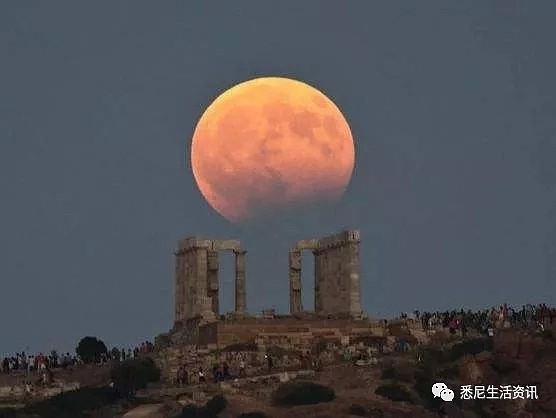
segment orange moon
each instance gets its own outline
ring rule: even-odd
[[[276,77],[264,77],[250,80],[236,85],[218,96],[208,107],[199,120],[194,132],[191,145],[191,163],[193,174],[200,191],[212,208],[231,222],[241,222],[256,217],[265,209],[276,210],[304,203],[338,199],[346,189],[354,169],[355,149],[351,130],[345,118],[337,106],[323,93],[310,85],[292,79]]]

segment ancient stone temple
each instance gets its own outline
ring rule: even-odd
[[[359,261],[360,234],[358,230],[351,230],[319,239],[301,240],[289,252],[290,309],[290,313],[294,314],[304,310],[302,305],[301,270],[301,254],[303,250],[311,250],[314,255],[314,273],[315,277],[314,288],[315,314],[354,317],[361,315]]]
[[[320,316],[327,316],[356,318],[361,315],[359,257],[360,235],[358,230],[350,230],[322,238],[303,240],[296,243],[289,251],[290,314],[297,314],[306,311],[311,311]],[[219,300],[218,255],[220,251],[233,251],[235,258],[235,315],[246,315],[246,253],[238,240],[215,240],[190,237],[180,241],[176,252],[175,293],[175,326],[179,326],[192,319],[208,322],[217,320],[219,316]],[[301,253],[309,249],[314,255],[314,284],[315,304],[314,309],[305,309],[302,305],[301,266]]]
[[[180,241],[176,252],[175,291],[175,326],[182,324],[186,321],[194,318],[204,322],[216,320],[219,315],[219,284],[218,271],[219,267],[218,258],[219,251],[233,251],[235,258],[235,313],[239,315],[246,313],[246,251],[242,249],[239,240],[213,240],[190,237]]]
[[[157,361],[163,371],[164,379],[172,379],[180,366],[188,362],[197,367],[198,358],[191,353],[208,352],[212,350],[228,350],[239,345],[245,347],[256,346],[260,355],[272,347],[280,347],[298,352],[305,352],[317,341],[324,341],[331,344],[343,344],[363,337],[383,335],[384,329],[381,322],[368,318],[361,312],[360,293],[359,256],[360,237],[358,230],[349,230],[328,237],[299,241],[289,251],[290,312],[286,315],[263,310],[263,314],[247,315],[246,302],[246,253],[238,240],[213,240],[194,237],[181,240],[176,251],[175,294],[175,318],[173,330],[157,337],[160,350]],[[235,255],[235,309],[232,315],[220,316],[219,307],[218,255],[220,251],[232,251]],[[301,284],[301,253],[308,250],[314,254],[315,270],[314,286],[315,302],[314,309],[304,309],[301,300],[303,290]]]

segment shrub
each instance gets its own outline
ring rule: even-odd
[[[172,342],[171,336],[168,334],[161,334],[157,336],[156,335],[154,345],[157,350],[161,350],[167,348],[171,346]]]
[[[76,352],[83,362],[87,364],[96,363],[100,362],[101,357],[103,354],[107,354],[107,348],[104,342],[95,337],[88,336],[81,339],[78,344],[76,348]]]
[[[127,360],[125,362],[115,365],[111,371],[111,378],[118,393],[122,396],[127,396],[134,393],[136,390],[145,388],[147,383],[159,381],[160,377],[160,371],[150,357],[145,357],[147,358]]]
[[[389,379],[393,379],[396,377],[396,373],[394,368],[393,365],[390,364],[386,366],[385,367],[381,372],[381,379],[385,380]]]
[[[507,375],[517,370],[518,370],[518,364],[515,362],[504,358],[496,357],[491,363],[491,367],[498,373],[501,375]]]
[[[263,412],[254,411],[252,412],[248,412],[240,414],[237,418],[269,418],[267,414],[263,413]]]
[[[434,397],[431,391],[433,384],[440,380],[431,375],[427,375],[424,371],[420,371],[420,372],[416,374],[416,379],[413,388],[419,396],[421,400],[422,405],[429,409],[436,410],[440,407],[443,401],[439,398]]]
[[[418,365],[419,372],[428,375],[435,374],[439,369],[442,364],[446,361],[446,356],[443,350],[437,348],[431,347],[420,347],[418,355],[420,358]]]
[[[17,410],[14,408],[4,408],[0,407],[0,417],[5,418],[17,418]]]
[[[399,365],[396,367],[392,364],[388,364],[382,369],[381,376],[381,380],[394,380],[406,382],[411,382],[413,375],[412,368],[407,365]]]
[[[450,357],[451,361],[455,361],[462,357],[466,355],[475,355],[481,352],[486,351],[492,351],[493,347],[493,342],[492,338],[483,337],[481,338],[477,338],[465,341],[454,345],[450,352]]]
[[[114,403],[117,399],[116,393],[108,388],[84,388],[66,392],[42,401],[35,403],[24,409],[24,413],[36,414],[43,418],[63,418],[67,417],[75,418],[83,415],[84,411],[90,411],[99,409],[109,404]]]
[[[366,416],[367,414],[367,409],[364,407],[358,404],[353,404],[349,407],[348,412],[349,415],[362,416]]]
[[[222,395],[217,395],[210,399],[206,404],[206,409],[210,412],[216,415],[223,411],[226,407],[227,407],[228,403],[227,399]]]
[[[459,368],[457,364],[454,365],[451,365],[442,369],[439,373],[440,376],[447,379],[459,377]]]
[[[216,418],[217,415],[209,411],[208,411],[206,407],[199,407],[191,404],[184,407],[181,412],[180,418]]]
[[[385,397],[393,401],[402,402],[413,403],[412,397],[409,391],[403,387],[397,384],[388,384],[379,386],[374,393],[380,396]]]
[[[335,394],[332,388],[310,381],[302,381],[302,380],[283,383],[275,392],[273,398],[275,404],[284,406],[303,405],[317,404],[323,402],[329,402],[335,398]]]
[[[554,340],[554,335],[553,330],[549,329],[545,330],[544,329],[541,333],[542,338],[545,340]]]

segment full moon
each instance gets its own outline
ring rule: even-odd
[[[256,217],[268,210],[277,211],[301,204],[336,200],[344,193],[354,169],[355,153],[353,137],[347,121],[335,103],[323,93],[310,85],[292,79],[275,77],[264,77],[250,80],[236,85],[218,96],[208,107],[200,118],[193,134],[191,146],[191,163],[193,174],[200,191],[212,208],[231,222],[242,222]]]

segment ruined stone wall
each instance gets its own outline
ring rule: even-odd
[[[344,232],[321,239],[318,248],[314,251],[315,257],[315,309],[316,313],[337,314],[343,314],[355,316],[361,313],[360,297],[359,252],[360,239],[358,230]]]
[[[175,321],[180,322],[194,315],[194,306],[196,299],[196,289],[194,279],[197,275],[198,266],[196,261],[197,256],[194,250],[176,252],[175,281]]]
[[[381,321],[373,320],[365,320],[357,321],[344,319],[332,320],[319,319],[311,321],[300,321],[291,317],[279,319],[243,318],[228,323],[218,322],[210,324],[201,324],[194,321],[188,321],[191,327],[174,332],[171,338],[173,344],[160,350],[156,357],[157,364],[161,367],[165,380],[174,379],[179,365],[186,365],[190,370],[194,371],[201,367],[208,371],[215,361],[215,355],[227,353],[226,348],[239,343],[257,343],[258,351],[241,354],[254,356],[252,367],[264,368],[264,354],[277,346],[294,355],[291,359],[297,359],[297,353],[308,352],[316,341],[326,341],[336,346],[350,344],[359,337],[384,336],[388,331]],[[290,366],[300,367],[298,365],[290,364]]]
[[[219,313],[219,282],[218,273],[219,267],[218,256],[218,252],[210,249],[207,253],[207,274],[208,292],[208,296],[211,301],[211,308],[214,313],[217,314]]]
[[[217,346],[221,348],[234,344],[241,343],[256,342],[265,346],[272,345],[279,345],[285,348],[299,348],[306,347],[312,340],[319,338],[341,340],[345,337],[354,338],[359,335],[384,335],[385,327],[377,321],[328,320],[317,320],[306,322],[301,322],[294,319],[266,320],[257,320],[253,319],[231,323],[217,323]]]
[[[290,303],[290,313],[294,314],[303,311],[302,298],[301,264],[301,251],[295,248],[290,250],[289,255],[289,277],[290,293],[289,297]]]
[[[218,273],[219,267],[218,252],[224,250],[232,250],[236,258],[236,278],[235,309],[237,313],[244,313],[246,309],[245,280],[246,271],[245,264],[245,251],[241,249],[239,241],[235,240],[212,240],[191,237],[179,241],[176,254],[175,283],[175,317],[174,328],[181,326],[187,320],[198,316],[207,322],[216,320],[220,310],[219,297],[219,284]]]

